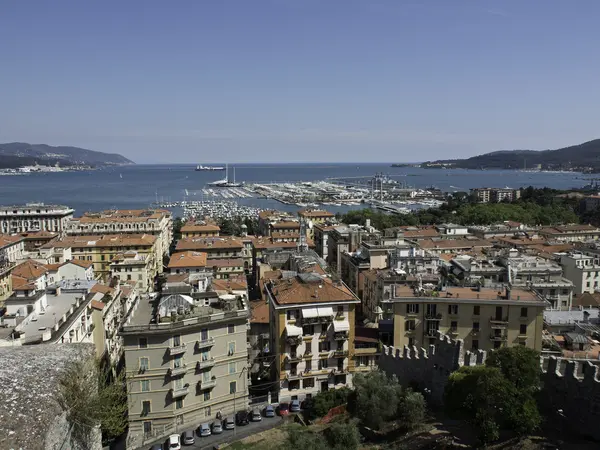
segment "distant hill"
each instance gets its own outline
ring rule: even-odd
[[[600,138],[584,143],[559,149],[538,151],[532,150],[511,150],[497,151],[465,159],[447,160],[441,160],[423,163],[424,166],[434,167],[443,164],[458,168],[475,169],[514,169],[533,168],[540,164],[544,170],[586,169],[590,171],[600,171]]]
[[[58,162],[61,166],[82,165],[96,166],[119,165],[134,164],[132,161],[118,154],[110,154],[76,147],[62,146],[51,146],[44,144],[15,143],[10,143],[0,144],[0,168],[13,168],[37,163],[41,165],[53,165]]]

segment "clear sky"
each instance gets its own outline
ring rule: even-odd
[[[120,153],[140,163],[171,162],[416,161],[439,158],[462,157],[501,149],[561,147],[600,137],[598,122],[600,99],[600,0],[188,0],[18,1],[0,0],[0,142],[16,141],[75,146]]]

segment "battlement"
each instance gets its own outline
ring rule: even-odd
[[[576,360],[569,360],[562,358],[557,358],[552,356],[542,361],[542,367],[543,379],[561,378],[566,382],[571,380],[592,385],[596,383],[600,384],[600,360],[593,362],[589,360],[578,361]]]

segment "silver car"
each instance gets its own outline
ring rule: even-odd
[[[199,429],[199,433],[201,437],[207,437],[211,435],[211,429],[208,423],[204,423],[202,424],[201,424]]]
[[[250,420],[254,422],[257,422],[262,420],[262,416],[260,411],[258,408],[254,408],[251,413],[250,416]]]
[[[217,420],[218,421],[213,422],[212,425],[212,433],[215,434],[221,434],[223,431],[223,426],[221,422]]]
[[[185,431],[182,435],[182,441],[184,445],[193,445],[195,442],[194,432],[189,430],[187,431]]]
[[[233,430],[235,427],[235,420],[233,416],[227,416],[223,422],[223,428],[226,430]]]

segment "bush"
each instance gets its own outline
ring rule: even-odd
[[[421,393],[412,391],[411,389],[406,389],[400,402],[398,417],[402,421],[402,425],[408,429],[413,429],[424,422],[426,413],[426,401]]]
[[[354,421],[347,423],[335,423],[326,431],[325,435],[331,449],[334,450],[358,450],[360,443],[360,435],[358,431],[357,423]]]

